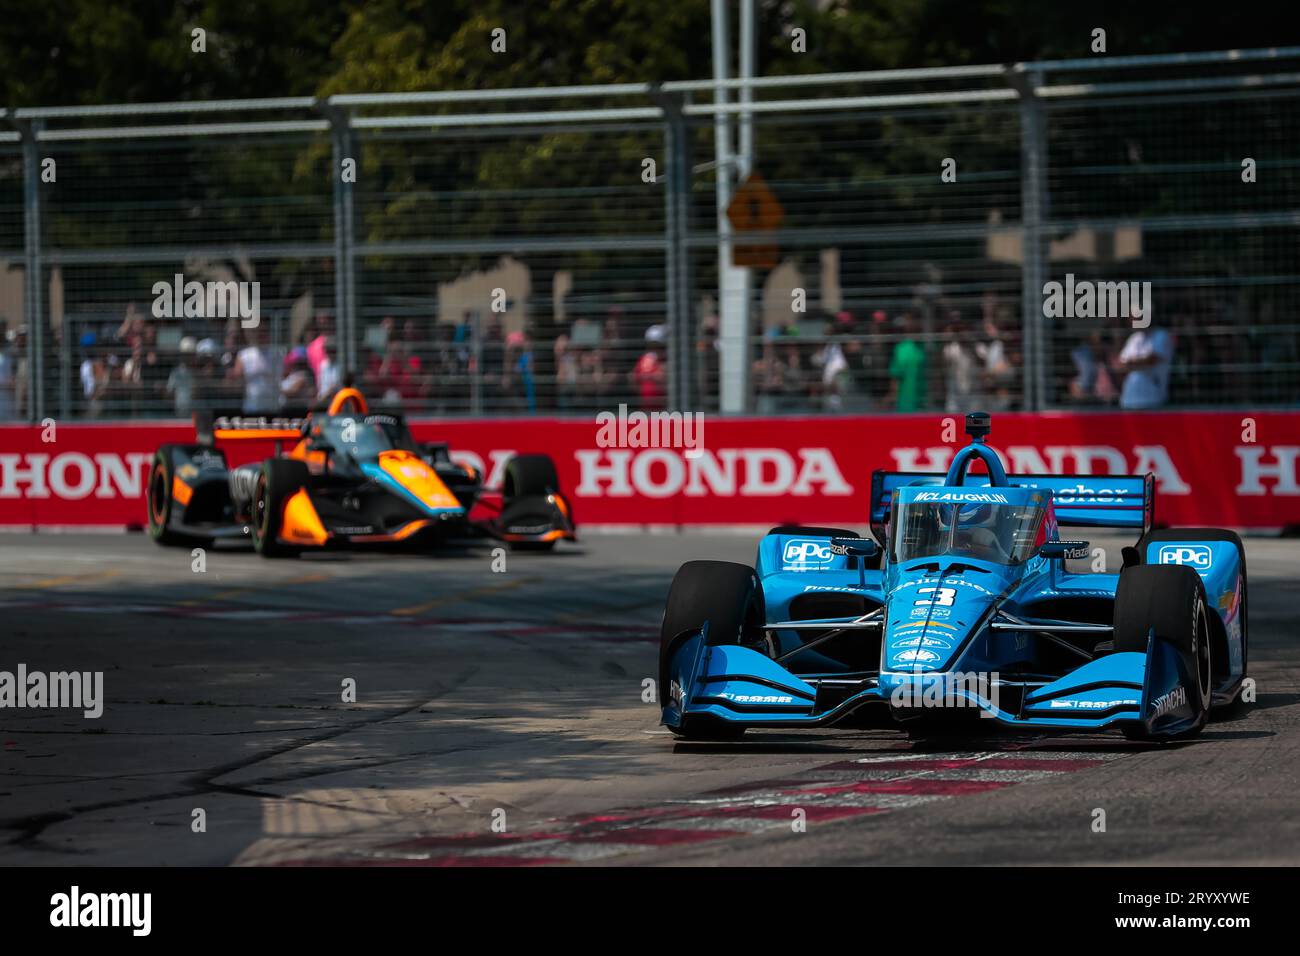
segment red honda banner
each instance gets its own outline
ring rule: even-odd
[[[483,469],[490,484],[499,484],[505,461],[515,453],[544,452],[553,456],[581,529],[583,525],[758,525],[799,522],[865,527],[872,470],[943,471],[965,441],[960,416],[927,415],[764,418],[643,419],[633,414],[584,419],[530,419],[412,422],[417,439],[449,441],[455,455]],[[1157,488],[1156,520],[1162,524],[1274,529],[1300,525],[1300,411],[995,414],[991,439],[1012,473],[1099,474],[1153,473]],[[194,430],[184,423],[143,423],[0,426],[0,527],[142,525],[144,485],[154,449],[164,442],[193,442]],[[226,446],[232,464],[272,453],[271,446]]]

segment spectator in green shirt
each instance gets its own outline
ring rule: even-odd
[[[900,327],[903,337],[894,347],[888,372],[892,380],[891,395],[897,411],[904,412],[914,412],[927,406],[926,387],[925,353],[921,344],[916,341],[916,319],[910,312],[900,316]]]

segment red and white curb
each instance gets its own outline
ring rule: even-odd
[[[980,794],[1094,768],[1123,753],[1080,750],[1067,752],[1012,749],[964,754],[887,754],[835,762],[781,779],[755,782],[643,808],[557,819],[537,829],[515,834],[469,833],[414,838],[376,847],[363,857],[325,860],[300,859],[282,861],[279,865],[372,866],[528,866],[596,861],[668,848],[701,844],[791,828],[800,810],[808,827],[866,815],[885,813],[958,797]]]

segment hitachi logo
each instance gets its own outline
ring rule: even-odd
[[[1153,701],[1151,717],[1154,718],[1162,716],[1177,707],[1187,706],[1187,695],[1185,687],[1180,685],[1169,692]]]

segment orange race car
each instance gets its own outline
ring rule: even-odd
[[[202,546],[219,539],[251,537],[255,549],[265,557],[294,556],[306,549],[426,540],[485,533],[518,549],[551,549],[558,540],[577,540],[571,507],[560,490],[553,461],[547,455],[517,455],[506,463],[503,488],[486,490],[476,469],[453,461],[446,443],[416,443],[401,415],[370,411],[361,393],[348,387],[337,392],[326,411],[302,416],[196,416],[196,445],[164,445],[156,451],[146,494],[148,531],[160,545]],[[231,468],[217,443],[230,441],[275,442],[277,456]]]

